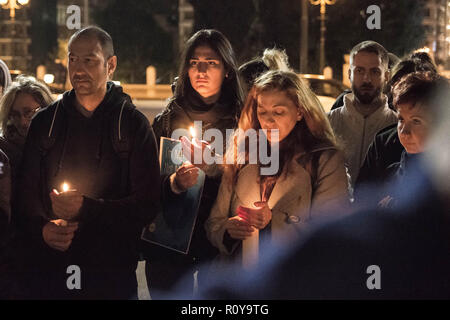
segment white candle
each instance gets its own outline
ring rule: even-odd
[[[192,138],[192,142],[193,144],[193,140],[196,136],[196,133],[194,127],[192,126],[190,126],[189,129],[190,134]]]
[[[253,268],[257,266],[259,259],[259,229],[254,227],[254,229],[250,237],[244,240],[242,244],[242,260],[243,268],[248,270]],[[257,210],[262,210],[265,202],[259,201],[260,202],[255,202],[253,208],[248,208],[248,214],[251,215],[255,214]]]
[[[254,268],[258,264],[259,254],[259,230],[255,227],[254,230],[249,238],[246,238],[242,243],[242,262],[243,268],[248,270]]]

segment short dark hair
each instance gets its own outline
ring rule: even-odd
[[[240,66],[238,70],[248,89],[252,87],[254,80],[262,74],[270,70],[275,70],[290,71],[290,69],[288,61],[288,57],[285,51],[280,49],[274,48],[266,48],[263,53],[262,57],[257,57],[247,62]]]
[[[438,109],[436,104],[437,104],[442,94],[447,93],[450,88],[447,79],[433,72],[428,71],[426,72],[416,72],[408,74],[399,80],[393,87],[393,102],[396,109],[399,104],[410,103],[413,107],[418,106],[426,106],[433,115]]]
[[[114,51],[113,42],[111,36],[104,30],[99,27],[95,26],[88,26],[74,33],[69,39],[68,46],[75,40],[81,37],[94,38],[100,43],[105,59],[109,59],[110,57],[114,56]]]
[[[426,62],[432,64],[436,69],[435,61],[434,63],[433,59],[427,52],[418,50],[416,51],[414,51],[410,56],[411,59],[418,59],[423,62]]]
[[[263,73],[269,70],[269,68],[264,62],[261,58],[256,58],[252,60],[245,63],[238,68],[239,72],[243,80],[249,89],[253,84],[254,80]]]
[[[389,59],[388,53],[386,49],[380,44],[376,42],[371,40],[367,40],[360,43],[353,47],[350,53],[350,63],[351,65],[356,54],[360,52],[367,52],[374,53],[380,58],[381,62],[382,65],[387,69],[388,69]]]
[[[392,69],[391,74],[391,78],[389,84],[392,86],[401,79],[401,78],[410,73],[419,72],[424,72],[429,71],[434,73],[438,73],[434,65],[426,61],[416,58],[412,58],[410,59],[406,59],[401,61],[395,65]]]

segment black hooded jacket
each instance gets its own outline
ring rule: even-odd
[[[142,228],[151,222],[158,210],[160,193],[159,182],[159,167],[155,137],[152,128],[144,115],[135,109],[129,96],[123,93],[121,87],[108,83],[106,96],[90,117],[83,116],[77,109],[75,105],[76,98],[74,90],[65,93],[62,98],[37,114],[32,121],[25,146],[22,165],[19,178],[20,189],[18,210],[22,227],[31,245],[36,248],[35,254],[57,251],[45,245],[42,236],[42,228],[50,220],[57,218],[52,211],[49,195],[53,188],[60,190],[63,182],[67,182],[72,189],[76,189],[85,197],[78,217],[79,227],[68,250],[59,256],[68,263],[78,265],[85,270],[95,269],[100,272],[113,270],[133,274],[138,261],[137,244]],[[128,162],[126,188],[123,188],[122,173],[123,163],[110,137],[114,131],[129,139]],[[123,107],[123,119],[119,125],[116,116]],[[55,116],[55,108],[60,114]],[[47,150],[50,140],[52,146]],[[118,130],[114,130],[114,126],[118,126]]]

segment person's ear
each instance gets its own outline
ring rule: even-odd
[[[297,122],[301,120],[302,120],[303,116],[302,112],[301,111],[299,107],[297,110],[297,117],[296,115]]]
[[[114,73],[117,66],[117,56],[114,55],[109,58],[107,62],[107,69],[108,75],[111,79],[113,74]]]
[[[391,76],[390,71],[388,68],[385,72],[385,83],[387,83],[390,79],[390,74]]]

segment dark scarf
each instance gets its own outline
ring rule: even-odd
[[[26,137],[21,136],[13,125],[8,125],[5,134],[5,139],[11,144],[22,150],[26,140]]]
[[[202,121],[204,130],[211,128],[221,128],[220,123],[226,120],[231,121],[235,119],[234,106],[229,105],[229,103],[223,94],[215,103],[207,104],[203,101],[198,93],[194,92],[181,99],[178,103],[184,110],[191,121]],[[231,130],[234,127],[230,127]]]
[[[13,171],[19,164],[21,159],[26,138],[21,136],[13,125],[8,125],[1,142],[1,146],[2,150],[6,153],[10,161]]]
[[[4,137],[0,137],[0,147],[7,156],[9,160],[11,169],[11,177],[14,191],[16,182],[16,178],[18,174],[18,170],[20,166],[21,161],[25,142],[26,138],[21,136],[13,125],[8,125]]]

